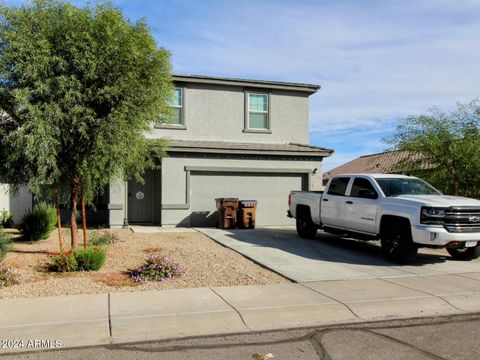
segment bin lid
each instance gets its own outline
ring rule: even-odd
[[[240,200],[237,198],[215,198],[216,203],[217,202],[230,201],[238,202]]]

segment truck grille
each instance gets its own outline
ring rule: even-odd
[[[480,207],[451,207],[445,210],[444,225],[445,229],[449,232],[456,233],[467,233],[480,232]]]

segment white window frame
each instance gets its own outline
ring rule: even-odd
[[[155,126],[158,128],[177,129],[181,129],[185,130],[186,128],[185,113],[185,88],[181,86],[175,86],[174,91],[180,90],[181,97],[180,100],[180,105],[169,105],[169,107],[173,108],[180,109],[180,122],[179,124],[175,123],[159,123]]]
[[[266,92],[249,91],[245,91],[245,119],[244,132],[263,133],[271,133],[271,120],[270,122],[271,104],[270,93]],[[251,111],[249,108],[250,95],[257,95],[266,96],[267,106],[267,111]],[[250,128],[250,113],[265,114],[267,115],[267,128]]]

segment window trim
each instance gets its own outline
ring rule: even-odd
[[[180,117],[181,123],[179,124],[155,123],[155,128],[164,129],[182,130],[186,130],[187,129],[186,124],[186,110],[185,112],[186,104],[186,95],[185,97],[186,91],[185,92],[186,86],[175,86],[175,92],[178,88],[179,89],[181,93],[181,104],[180,106],[176,105],[169,105],[169,107],[176,108],[180,108]]]
[[[248,90],[246,90],[244,99],[245,99],[244,129],[243,132],[246,133],[257,133],[270,134],[272,133],[271,128],[271,94],[268,92],[263,92]],[[267,128],[262,129],[258,128],[250,128],[249,123],[250,118],[249,101],[249,95],[267,95],[267,112],[266,110],[267,118]],[[256,111],[256,113],[266,113],[264,112],[260,112]]]

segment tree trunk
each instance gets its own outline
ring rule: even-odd
[[[59,188],[57,185],[55,189],[56,191],[56,198],[57,218],[58,238],[59,243],[59,247],[60,253],[64,253],[63,243],[62,232],[61,220],[60,203],[60,193]]]
[[[71,237],[71,248],[78,248],[78,231],[77,220],[76,220],[78,200],[79,180],[77,176],[72,182],[71,194],[70,205],[70,215]]]
[[[87,231],[86,218],[85,199],[85,189],[83,183],[83,182],[80,183],[82,195],[81,199],[82,215],[83,238],[84,248],[85,250],[88,244],[87,241]]]

